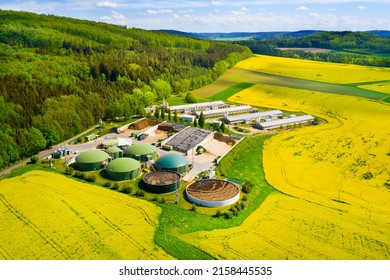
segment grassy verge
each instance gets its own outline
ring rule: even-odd
[[[249,194],[246,194],[247,200],[245,209],[239,212],[239,214],[231,219],[226,219],[222,217],[217,218],[194,211],[186,210],[176,205],[168,204],[157,204],[164,210],[160,216],[160,225],[155,234],[155,242],[162,247],[166,252],[179,259],[209,259],[213,257],[195,247],[180,240],[180,234],[190,233],[198,231],[208,231],[239,226],[252,212],[258,208],[268,195],[275,191],[265,180],[262,162],[262,152],[264,143],[271,135],[264,136],[245,139],[220,162],[219,167],[219,172],[222,176],[242,181],[250,180],[255,186]]]

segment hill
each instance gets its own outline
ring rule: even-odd
[[[255,53],[271,55],[289,57],[303,58],[315,60],[337,62],[358,64],[376,66],[390,66],[389,53],[390,55],[390,38],[381,36],[367,32],[356,32],[347,31],[343,32],[323,32],[314,34],[300,38],[287,38],[262,41],[257,40],[243,41],[237,42],[248,47]],[[320,52],[312,50],[314,48],[326,49]],[[305,48],[311,48],[311,53],[305,50]]]
[[[69,138],[96,123],[99,119],[108,120],[124,119],[134,114],[145,114],[144,108],[156,101],[176,93],[185,92],[209,84],[238,61],[251,55],[250,50],[242,46],[185,37],[83,20],[24,12],[6,11],[0,10],[0,105],[2,113],[0,117],[0,169],[19,159],[33,155],[42,149]]]

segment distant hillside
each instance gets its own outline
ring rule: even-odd
[[[246,40],[270,40],[288,38],[300,38],[312,35],[319,33],[326,32],[321,30],[307,30],[283,32],[284,31],[272,32],[241,32],[219,33],[191,33],[174,30],[156,30],[159,32],[164,32],[184,36],[197,38],[201,38],[211,40],[220,40],[224,41],[231,40],[229,41]],[[366,33],[374,34],[383,37],[390,37],[390,31],[382,30],[374,30],[365,32]]]
[[[145,107],[173,93],[187,92],[210,83],[239,61],[251,55],[250,49],[242,46],[154,32],[83,20],[23,12],[7,11],[0,11],[0,169],[21,158],[30,156],[40,150],[75,135],[94,124],[100,119],[107,120],[123,119],[135,114],[145,114]]]
[[[269,40],[281,38],[295,38],[302,37],[321,32],[323,31],[307,30],[292,32],[282,32],[284,31],[276,32],[241,32],[219,33],[188,33],[175,30],[156,30],[162,32],[197,38],[201,38],[209,40],[233,41],[238,40]]]
[[[367,32],[354,32],[346,31],[344,32],[322,32],[299,38],[288,38],[268,40],[247,40],[237,41],[237,43],[249,47],[254,53],[288,57],[292,57],[335,62],[352,63],[357,64],[390,67],[390,38],[381,36]],[[305,52],[304,48],[312,48],[328,49],[328,52]],[[383,30],[380,34],[386,34]],[[284,48],[282,51],[280,48]]]

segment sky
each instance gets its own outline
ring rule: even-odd
[[[336,31],[345,31],[390,30],[390,0],[368,0],[364,1],[340,0],[278,0],[252,1],[238,0],[234,1],[228,0],[185,0],[181,1],[169,0],[109,0],[105,1],[93,0],[59,0],[55,1],[41,0],[0,0],[0,10],[15,10],[28,11],[43,14],[50,14],[103,22],[151,30],[160,29],[172,29],[187,32],[250,32],[273,31],[321,30]]]

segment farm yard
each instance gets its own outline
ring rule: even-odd
[[[241,192],[239,201],[212,208],[193,203],[186,194],[186,187],[191,186],[192,180],[183,180],[181,187],[176,189],[178,175],[172,173],[175,178],[161,182],[152,176],[146,183],[164,190],[136,197],[140,190],[140,178],[130,183],[136,192],[122,194],[100,187],[105,181],[101,178],[94,184],[82,183],[57,172],[32,171],[0,181],[0,210],[6,221],[0,227],[4,242],[0,246],[0,259],[267,259],[390,259],[390,219],[388,213],[390,197],[390,140],[388,128],[389,104],[384,102],[390,93],[387,89],[389,69],[347,65],[338,65],[272,57],[257,56],[241,63],[221,76],[215,84],[194,91],[194,95],[203,100],[223,100],[236,105],[246,104],[267,110],[281,110],[290,114],[309,114],[321,120],[319,125],[291,125],[286,128],[249,134],[218,162],[215,172],[218,179],[228,178],[246,183],[239,187]],[[221,145],[223,152],[210,155],[212,164],[232,146],[211,136],[209,142],[201,145],[209,152]],[[153,144],[168,134],[165,130],[164,134],[152,133],[144,140],[132,140]],[[204,168],[201,155],[189,154],[186,160]],[[224,190],[210,185],[193,189],[193,193],[207,194],[209,190]],[[130,127],[125,133],[142,130],[150,132],[150,123],[145,127]],[[234,197],[238,190],[232,187],[217,195],[216,200],[230,192]],[[239,124],[239,128],[255,130],[248,124]],[[157,149],[160,158],[170,152]],[[18,247],[31,250],[13,249],[15,239]],[[194,176],[201,173],[195,168],[191,168]],[[174,202],[176,190],[181,199]],[[194,137],[195,128],[188,129]],[[381,90],[374,91],[380,84]]]

